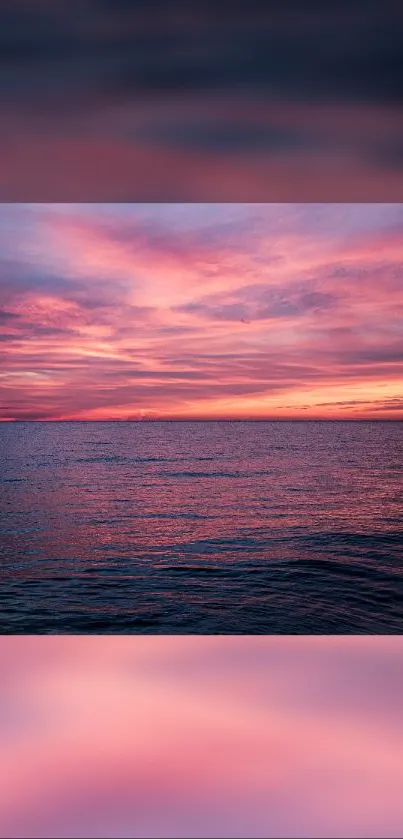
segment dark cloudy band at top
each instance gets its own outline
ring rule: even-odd
[[[397,3],[318,3],[241,3],[128,2],[121,0],[73,0],[68,5],[57,0],[7,0],[0,10],[0,100],[2,111],[0,194],[1,200],[299,200],[399,200],[403,192],[402,148],[403,130],[403,14]]]
[[[307,99],[337,97],[345,99],[401,103],[403,97],[402,14],[397,3],[382,3],[382,15],[379,5],[362,0],[334,5],[312,2],[302,5],[292,0],[278,4],[264,2],[243,4],[231,3],[195,3],[150,1],[146,3],[117,0],[74,0],[70,3],[14,0],[2,4],[0,41],[3,67],[8,71],[2,82],[2,95],[43,95],[59,88],[58,93],[74,92],[83,83],[88,90],[115,88],[117,94],[141,91],[239,89],[244,85],[282,97]]]

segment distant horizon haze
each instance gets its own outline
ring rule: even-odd
[[[333,418],[325,417],[271,417],[267,418],[253,417],[246,418],[238,417],[166,417],[137,419],[133,418],[115,418],[95,419],[87,419],[83,418],[77,419],[0,419],[0,422],[7,423],[101,423],[109,424],[116,423],[176,423],[180,422],[187,423],[277,423],[299,422],[326,423],[348,423],[352,422],[356,423],[365,422],[370,423],[403,422],[403,418],[355,417],[337,417]]]

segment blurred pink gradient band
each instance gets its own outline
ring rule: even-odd
[[[0,787],[0,836],[5,837],[304,837],[401,837],[403,830],[403,727],[402,723],[403,639],[396,637],[73,637],[16,637],[0,638],[1,683],[0,694],[1,778]]]

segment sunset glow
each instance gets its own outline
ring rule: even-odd
[[[176,204],[32,205],[1,205],[0,228],[0,325],[1,335],[0,412],[2,420],[79,420],[267,418],[402,419],[403,317],[403,204]]]

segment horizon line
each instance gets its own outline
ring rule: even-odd
[[[294,418],[291,417],[279,418],[187,418],[173,418],[115,419],[117,418],[103,419],[26,419],[22,418],[16,419],[0,419],[0,424],[33,423],[121,423],[141,424],[170,423],[186,422],[191,423],[208,423],[215,422],[236,423],[247,422],[251,423],[294,422],[379,422],[403,422],[403,417],[349,417],[327,418],[320,417]]]

